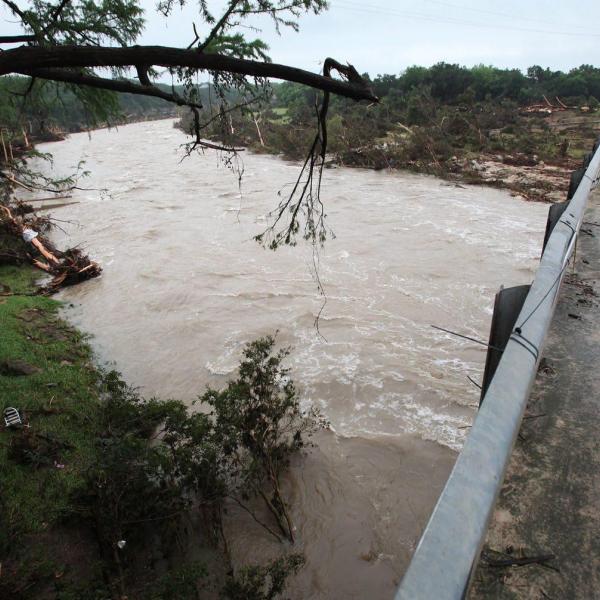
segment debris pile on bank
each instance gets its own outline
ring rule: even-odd
[[[4,235],[11,243],[0,246],[0,264],[20,264],[28,262],[51,276],[51,280],[38,289],[41,294],[49,295],[55,293],[62,287],[73,285],[85,280],[99,276],[102,268],[76,247],[61,252],[42,234],[51,228],[52,222],[50,218],[37,216],[34,209],[29,205],[16,201],[7,189],[0,200],[0,236]]]

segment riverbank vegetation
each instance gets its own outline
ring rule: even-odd
[[[64,138],[67,134],[105,126],[113,126],[138,121],[174,117],[176,113],[175,105],[163,99],[124,93],[119,95],[107,92],[93,92],[64,83],[43,81],[21,76],[0,76],[0,128],[3,137],[2,144],[7,152],[18,153],[30,148],[35,142],[52,141]],[[161,91],[170,91],[170,86],[158,84]],[[181,92],[181,86],[177,86],[176,92]],[[5,163],[10,156],[2,156],[4,159]]]
[[[524,73],[517,69],[500,69],[481,65],[470,68],[443,63],[429,67],[410,67],[400,75],[363,76],[381,101],[366,108],[338,97],[331,97],[327,122],[327,164],[379,169],[394,168],[434,174],[467,183],[481,183],[504,187],[533,200],[562,200],[568,183],[568,173],[597,136],[600,125],[600,69],[585,64],[566,73],[533,66]],[[242,145],[255,151],[272,153],[296,160],[302,159],[314,136],[316,93],[291,82],[273,85],[273,95],[267,104],[226,115],[226,122],[214,120],[211,135],[229,145]],[[189,130],[190,122],[183,119],[182,127]]]
[[[303,412],[288,372],[282,364],[289,351],[276,349],[272,336],[257,340],[246,347],[237,377],[222,390],[207,390],[196,413],[177,400],[144,399],[114,372],[102,373],[93,366],[91,352],[82,336],[58,317],[59,302],[35,294],[35,271],[27,266],[0,265],[0,385],[2,389],[0,408],[16,407],[23,422],[21,426],[0,428],[0,596],[15,599],[76,599],[123,598],[151,600],[210,598],[257,599],[276,598],[283,591],[287,577],[302,567],[303,559],[289,546],[282,546],[282,557],[266,565],[250,565],[233,572],[221,519],[229,502],[239,506],[279,540],[294,538],[289,508],[281,489],[281,478],[291,457],[307,444],[313,431],[324,424],[316,412]],[[257,499],[269,508],[262,511]]]

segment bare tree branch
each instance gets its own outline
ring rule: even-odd
[[[193,131],[195,138],[194,142],[186,145],[186,152],[188,157],[191,153],[199,147],[204,148],[217,150],[235,154],[244,150],[243,148],[229,147],[212,143],[202,139],[202,127],[200,121],[200,116],[198,108],[192,106],[193,118]]]
[[[28,71],[21,71],[22,74],[37,78],[74,84],[109,90],[117,92],[156,97],[176,104],[180,106],[192,106],[198,108],[202,106],[191,102],[175,94],[171,94],[151,85],[139,85],[126,80],[102,78],[82,72],[63,69],[36,69]]]
[[[290,194],[282,200],[276,210],[273,223],[262,233],[254,238],[259,242],[268,245],[272,250],[282,245],[293,245],[297,234],[300,233],[300,221],[302,216],[304,223],[304,229],[301,233],[303,237],[315,244],[324,242],[326,237],[325,217],[324,206],[320,197],[322,178],[328,144],[327,121],[330,93],[326,90],[320,107],[316,106],[317,116],[317,131],[297,179]],[[346,78],[349,83],[357,85],[364,85],[364,81],[352,65],[343,65],[331,58],[325,60],[323,71],[326,78],[331,78],[331,71],[335,70]],[[284,227],[278,229],[278,225],[287,211],[292,214]],[[317,277],[318,288],[323,289]]]
[[[239,110],[256,103],[262,99],[258,96],[254,96],[249,99],[242,102],[236,104],[227,108],[221,108],[221,110],[199,126],[201,130],[204,130],[215,121],[230,113]]]
[[[246,76],[281,79],[303,84],[311,87],[357,100],[379,101],[377,97],[362,78],[356,81],[345,82],[286,65],[235,58],[218,54],[206,54],[194,49],[182,49],[160,46],[100,47],[68,46],[44,47],[30,47],[23,46],[0,53],[0,75],[15,73],[28,74],[39,69],[62,69],[66,68],[105,67],[123,67],[139,65],[156,65],[164,67],[185,67],[220,72],[228,72]]]
[[[23,42],[32,42],[36,40],[36,36],[29,34],[21,34],[23,35],[4,36],[0,36],[0,44],[7,44]]]
[[[187,47],[187,49],[191,49],[196,43],[200,38],[200,37],[196,28],[196,24],[194,23],[192,23],[192,25],[194,33],[194,39]]]

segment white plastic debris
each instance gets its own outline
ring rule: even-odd
[[[30,243],[38,236],[38,232],[28,228],[25,228],[22,233],[22,237],[25,242]]]
[[[17,409],[13,407],[7,407],[4,411],[3,415],[6,427],[13,427],[17,426],[22,425],[21,417]]]

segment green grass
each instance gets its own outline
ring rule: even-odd
[[[289,124],[291,120],[288,113],[289,113],[288,108],[282,107],[271,108],[272,113],[273,113],[278,117],[269,119],[273,123],[284,125]]]
[[[124,385],[109,391],[108,383],[122,384],[116,373],[102,374],[93,366],[91,350],[82,335],[59,318],[60,302],[35,294],[34,279],[40,275],[30,267],[0,267],[0,411],[12,405],[24,415],[25,427],[8,429],[0,422],[0,599],[23,600],[99,600],[114,597],[121,579],[111,548],[117,534],[126,536],[131,564],[126,564],[125,584],[134,591],[130,598],[147,599],[196,598],[196,583],[205,578],[206,569],[184,561],[163,581],[163,572],[145,566],[156,542],[156,527],[151,531],[128,520],[128,512],[152,516],[155,489],[152,477],[145,479],[146,486],[139,487],[149,465],[158,468],[158,462],[145,463],[147,449],[154,445],[145,426],[156,427],[156,410],[143,410],[138,398]],[[128,464],[125,476],[119,471],[122,462]],[[14,371],[25,366],[28,376]],[[117,433],[112,429],[127,416]],[[143,414],[146,426],[140,425]]]
[[[13,562],[15,572],[19,572],[18,557],[40,551],[40,544],[35,542],[36,535],[45,535],[75,514],[74,498],[85,486],[85,470],[95,452],[94,444],[98,434],[99,404],[97,385],[99,375],[91,361],[91,352],[81,334],[62,321],[57,314],[61,303],[49,298],[33,295],[2,295],[0,299],[0,367],[0,383],[0,411],[10,406],[20,409],[29,427],[7,429],[2,419],[0,426],[0,561]],[[34,291],[33,282],[39,273],[28,267],[0,266],[0,291],[5,294],[30,294]],[[22,361],[39,370],[31,375],[7,375],[2,363],[16,360]]]

